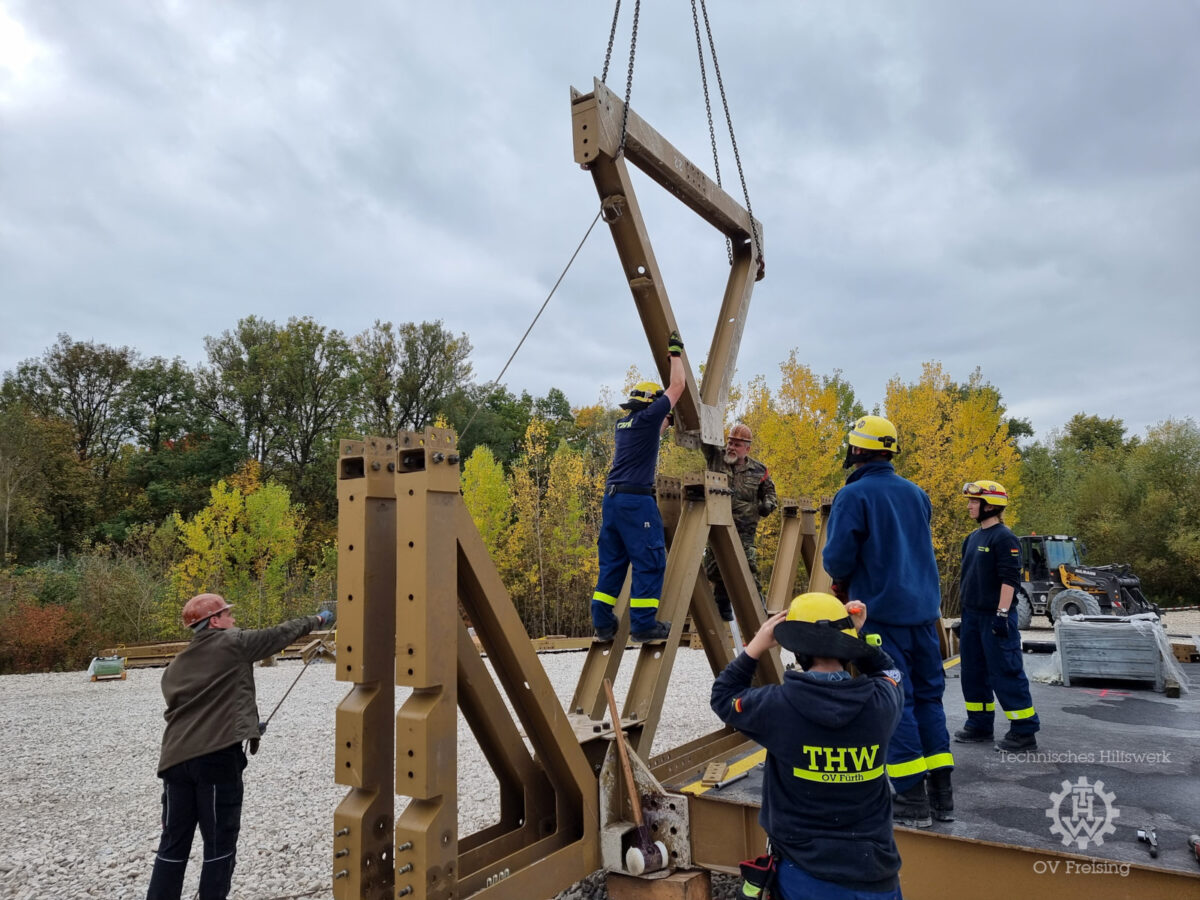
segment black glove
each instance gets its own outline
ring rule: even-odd
[[[677,331],[672,331],[668,339],[668,352],[670,356],[677,357],[681,355],[684,347],[683,343]]]
[[[848,591],[845,584],[841,582],[835,581],[831,583],[831,593],[838,599],[844,603],[849,601]]]
[[[994,636],[1001,637],[1007,637],[1009,633],[1008,613],[997,612],[992,621],[991,629]]]
[[[673,410],[669,412],[666,418],[666,423],[668,427],[673,427],[675,424],[675,419]]]
[[[870,652],[866,657],[856,660],[855,664],[861,673],[869,675],[896,668],[892,658],[880,646],[871,646]]]

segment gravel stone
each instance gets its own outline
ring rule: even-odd
[[[0,782],[0,843],[6,850],[0,865],[0,899],[47,900],[92,897],[120,900],[144,898],[160,833],[161,783],[155,775],[163,727],[162,669],[130,669],[125,681],[90,682],[85,672],[0,676],[0,721],[6,723],[6,771]],[[280,898],[331,900],[333,811],[349,789],[334,782],[335,709],[351,686],[334,680],[334,665],[319,661],[312,664],[274,717],[258,751],[245,770],[245,801],[232,896],[238,900],[276,900]],[[720,724],[707,705],[713,677],[702,650],[679,650],[654,747],[660,751],[711,732]],[[495,780],[461,715],[459,721],[460,834],[468,834],[495,821],[499,808]],[[267,715],[304,667],[298,660],[255,669],[260,711]],[[586,653],[541,654],[540,658],[562,704],[570,703]],[[604,900],[604,872],[598,872],[559,895],[574,900]],[[197,892],[202,841],[195,837],[183,895],[187,899]],[[630,651],[615,685],[618,698],[624,697],[637,655]],[[409,692],[397,689],[397,706]]]

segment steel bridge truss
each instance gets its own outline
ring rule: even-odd
[[[336,779],[350,789],[334,814],[333,887],[336,900],[397,898],[548,897],[601,867],[599,776],[613,733],[605,715],[604,678],[615,678],[628,634],[628,581],[616,605],[621,625],[614,643],[592,643],[569,709],[564,712],[460,496],[456,435],[446,429],[341,443],[338,465],[339,629],[337,678],[353,686],[336,711]],[[676,408],[677,441],[688,446],[724,444],[723,414],[756,273],[760,272],[761,225],[637,115],[598,81],[592,94],[571,93],[575,159],[591,173],[656,364],[664,377],[669,370],[665,339],[676,324],[626,166],[630,161],[729,238],[732,260],[702,384],[698,385],[685,356],[687,387]],[[670,641],[640,646],[621,721],[640,769],[662,776],[724,757],[746,743],[728,727],[649,759],[684,621],[689,615],[715,674],[734,658],[732,631],[719,619],[702,566],[704,548],[711,545],[743,634],[752,634],[766,618],[732,518],[728,479],[722,474],[702,472],[679,479],[659,478],[657,488],[669,549],[659,615],[674,622]],[[484,754],[499,785],[499,820],[473,834],[459,835],[457,763],[459,712]],[[820,548],[813,502],[783,499],[780,542],[767,599],[770,609],[784,608],[802,558],[811,573]],[[783,669],[776,650],[760,667],[760,680],[779,681]],[[396,686],[412,690],[396,713]],[[395,795],[409,798],[398,811]]]

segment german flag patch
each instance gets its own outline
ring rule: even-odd
[[[743,713],[743,705],[741,697],[735,698],[732,702],[733,708],[736,713]]]

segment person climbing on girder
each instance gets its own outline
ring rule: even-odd
[[[670,381],[665,390],[656,383],[645,381],[636,384],[621,407],[629,412],[615,424],[614,457],[606,482],[602,507],[602,523],[598,541],[599,573],[590,608],[597,641],[613,641],[618,624],[613,609],[630,564],[633,570],[630,603],[631,638],[636,642],[664,640],[669,636],[671,623],[656,621],[666,564],[665,532],[655,497],[654,486],[660,439],[667,426],[667,417],[683,392],[686,383],[682,358],[683,342],[675,331],[668,338]]]

